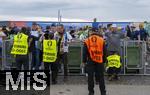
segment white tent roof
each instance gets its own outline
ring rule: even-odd
[[[50,17],[22,17],[16,16],[18,17],[10,16],[5,16],[1,17],[0,15],[0,21],[50,21],[54,22],[52,21],[57,22],[58,20],[58,18]],[[91,21],[80,19],[73,19],[65,18],[61,18],[61,21],[64,22],[89,22]]]

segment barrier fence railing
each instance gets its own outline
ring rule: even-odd
[[[68,63],[69,68],[69,72],[72,73],[82,73],[82,71],[80,67],[80,65],[82,61],[82,42],[78,41],[70,43],[69,49],[69,53],[68,57],[69,61],[68,59],[69,63],[68,61],[69,65]]]
[[[17,67],[15,66],[17,65],[15,61],[15,55],[13,55],[11,54],[11,50],[13,45],[13,41],[11,40],[4,40],[2,44],[2,66],[1,70],[10,70]],[[28,59],[29,65],[31,61],[31,57],[29,52],[28,56],[29,54],[29,59],[30,59],[29,61]],[[28,66],[30,67],[30,65]]]
[[[150,75],[150,51],[147,50],[146,53],[146,57],[145,68],[144,73],[148,75]]]
[[[4,40],[2,44],[2,69],[8,70],[12,69],[10,68],[13,67],[15,65],[15,61],[14,56],[10,54],[10,51],[12,47],[12,40]]]
[[[147,42],[141,41],[133,41],[123,40],[121,46],[121,57],[123,62],[122,63],[122,70],[120,74],[127,75],[150,75],[150,53],[147,52],[146,43]],[[79,67],[82,61],[82,53],[83,43],[79,41],[77,42],[73,42],[71,43],[69,48],[68,63],[69,73],[85,74],[84,73],[84,69]],[[4,40],[2,46],[2,64],[1,69],[4,70],[9,70],[17,65],[15,63],[15,59],[14,55],[11,55],[10,53],[12,46],[13,43],[12,40]],[[29,54],[29,67],[31,67],[31,54]]]
[[[144,71],[145,67],[144,69],[145,57],[144,59],[145,53],[145,42],[141,41],[124,41],[125,45],[124,43],[125,47],[124,45],[125,50],[124,48],[125,52],[124,50],[125,55],[124,58],[125,56],[124,71],[125,71],[124,74],[144,74]]]
[[[0,70],[2,67],[2,42],[0,42]]]

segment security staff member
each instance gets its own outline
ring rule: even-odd
[[[29,42],[28,44],[29,39],[28,35],[26,35],[27,32],[26,27],[22,27],[21,31],[16,35],[14,37],[13,46],[11,52],[11,54],[15,55],[16,64],[17,66],[17,70],[21,70],[23,64],[24,67],[24,70],[29,70],[28,57],[28,52]]]
[[[102,95],[106,95],[105,85],[104,76],[104,66],[103,62],[105,62],[105,56],[106,51],[104,39],[98,35],[95,31],[92,31],[92,34],[85,40],[83,50],[83,61],[82,66],[86,63],[87,63],[85,69],[86,67],[86,71],[88,74],[88,85],[89,95],[94,95],[94,76],[96,72],[97,79],[99,82],[99,86],[101,94]]]
[[[118,80],[118,73],[120,72],[121,68],[121,57],[116,53],[112,54],[111,55],[107,57],[107,68],[106,66],[108,75],[109,78],[109,81],[114,80],[112,79]]]
[[[45,70],[50,70],[50,66],[51,67],[52,75],[52,84],[57,84],[57,80],[58,66],[57,61],[56,63],[57,57],[57,44],[56,40],[52,39],[54,38],[54,34],[49,32],[49,33],[44,34],[43,47],[43,59]]]

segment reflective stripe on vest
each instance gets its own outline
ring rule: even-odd
[[[56,40],[44,40],[43,43],[43,62],[55,62],[57,58],[57,45],[56,47],[57,43],[56,45]]]
[[[120,56],[118,55],[111,55],[107,57],[108,63],[108,67],[113,67],[120,68],[121,65],[120,60]]]
[[[96,35],[93,35],[91,36],[87,39],[85,41],[86,44],[91,58],[92,60],[93,61],[98,63],[102,63],[103,61],[103,48],[104,42],[103,38]]]
[[[28,43],[27,39],[28,41],[28,36],[22,33],[20,33],[16,35],[15,34],[14,39],[13,46],[11,52],[11,54],[20,55],[27,55],[28,49]]]

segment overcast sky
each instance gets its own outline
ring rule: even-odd
[[[57,17],[57,12],[59,8],[61,10],[61,14],[63,18],[76,19],[84,19],[89,21],[93,21],[91,20],[96,17],[98,20],[99,21],[121,21],[119,20],[126,21],[132,21],[130,20],[137,21],[142,21],[149,20],[150,22],[150,0],[0,0],[0,20],[5,17],[5,18],[9,17],[13,18],[22,17]]]

